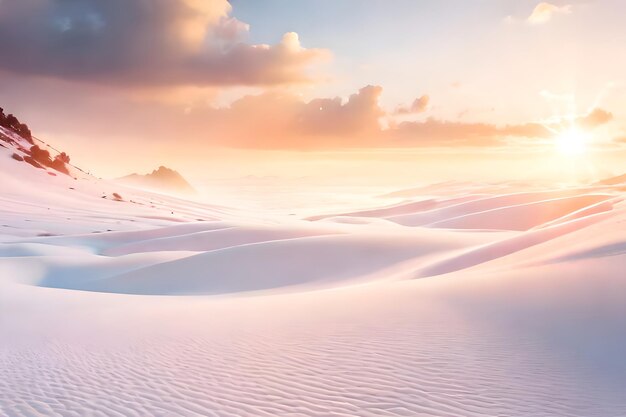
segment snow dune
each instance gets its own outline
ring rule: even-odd
[[[37,277],[28,277],[29,282],[38,281],[41,286],[108,292],[139,294],[214,294],[266,290],[314,284],[320,289],[369,276],[406,261],[413,261],[438,254],[493,241],[491,234],[478,234],[455,236],[451,233],[434,233],[427,230],[417,233],[403,231],[373,230],[349,233],[350,228],[316,228],[307,223],[279,227],[215,224],[203,222],[137,232],[117,232],[70,237],[46,237],[33,240],[8,242],[0,254],[10,258],[0,259],[0,264],[35,263],[41,258],[55,255],[63,259],[60,263],[48,259],[49,269],[41,268]],[[69,262],[65,258],[81,256]],[[166,263],[167,257],[175,259]]]
[[[553,199],[491,209],[460,216],[428,224],[427,227],[433,227],[459,229],[484,229],[507,230],[517,230],[522,231],[541,226],[547,223],[573,214],[581,210],[587,209],[592,206],[606,210],[612,209],[610,204],[599,206],[598,203],[605,202],[611,199],[610,195],[599,195],[589,194],[580,196]]]
[[[512,222],[505,225],[514,230],[522,230],[526,227],[541,225],[542,217],[533,223],[534,214],[541,215],[544,208],[555,217],[559,217],[588,205],[610,197],[581,195],[575,190],[556,190],[550,191],[494,195],[442,208],[414,214],[407,214],[388,217],[389,220],[408,226],[415,226],[434,225],[448,221],[454,224],[454,220],[467,216],[473,215],[475,219],[465,218],[458,223],[464,228],[482,228],[473,226],[471,221],[467,223],[470,227],[466,227],[464,220],[476,220],[476,226],[486,223],[481,218],[495,222]],[[522,208],[532,204],[537,204],[529,210]],[[500,210],[493,213],[484,215],[480,214],[494,210]],[[552,210],[550,206],[556,206],[561,210]],[[520,214],[525,217],[519,219]],[[509,220],[512,216],[513,220]]]
[[[626,415],[626,369],[623,358],[626,347],[626,206],[621,189],[602,186],[562,189],[518,185],[451,183],[405,191],[385,197],[406,199],[393,205],[303,219],[187,201],[131,189],[90,177],[54,177],[18,164],[0,151],[0,416],[453,416],[457,417],[518,416],[618,417]],[[108,198],[114,191],[123,195],[123,202]]]
[[[373,217],[384,218],[421,212],[458,204],[468,201],[476,200],[482,197],[481,195],[471,195],[467,196],[447,198],[422,200],[414,202],[406,202],[380,208],[330,215],[311,216],[307,220],[315,221],[335,217]]]
[[[463,241],[476,243],[476,238],[455,240],[397,235],[386,236],[358,234],[354,235],[305,237],[267,241],[259,243],[246,244],[208,251],[194,256],[135,270],[103,280],[91,281],[86,285],[70,288],[97,291],[142,294],[217,294],[264,290],[276,290],[281,288],[305,285],[311,289],[333,286],[362,277],[368,277],[371,281],[371,275],[405,261],[463,246]]]
[[[456,256],[452,256],[440,261],[433,265],[424,266],[419,272],[419,276],[430,276],[439,275],[467,268],[494,260],[502,258],[513,253],[519,252],[531,247],[542,244],[558,237],[568,234],[607,218],[601,214],[595,214],[587,217],[531,231],[476,248],[473,248]]]
[[[255,243],[333,234],[341,233],[340,231],[326,228],[303,227],[299,225],[285,226],[248,226],[238,227],[233,225],[232,227],[227,227],[214,230],[205,230],[195,233],[164,237],[158,239],[142,240],[113,248],[104,252],[105,255],[117,256],[123,254],[154,251],[171,251],[182,250],[203,252]]]

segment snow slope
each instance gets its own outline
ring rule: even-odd
[[[128,188],[87,176],[53,176],[10,158],[10,149],[0,148],[0,416],[541,416],[626,417],[626,211],[623,190],[611,186],[559,189],[499,185],[447,184],[390,194],[380,207],[301,219],[182,200]],[[389,206],[387,198],[403,199]]]

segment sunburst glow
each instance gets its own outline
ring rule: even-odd
[[[567,155],[582,155],[587,149],[589,139],[589,135],[585,132],[576,128],[571,128],[560,133],[555,139],[555,145],[558,152]]]

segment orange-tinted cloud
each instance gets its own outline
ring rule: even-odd
[[[43,0],[2,0],[0,14],[0,69],[25,75],[38,75],[97,83],[150,86],[167,85],[276,85],[310,80],[306,72],[309,65],[327,56],[328,50],[302,48],[297,33],[287,33],[277,45],[254,45],[245,43],[244,39],[249,29],[248,25],[230,16],[231,6],[227,0],[93,0],[71,1]]]
[[[539,126],[546,128],[554,135],[574,127],[587,131],[591,131],[605,125],[613,120],[613,114],[606,110],[599,108],[594,108],[584,115],[575,115],[553,119],[549,122]]]
[[[401,106],[397,108],[395,113],[400,115],[401,114],[417,114],[425,112],[428,108],[429,103],[431,98],[427,95],[422,95],[424,96],[419,97],[414,100],[410,106]]]
[[[613,114],[605,110],[599,108],[595,108],[586,115],[580,117],[576,119],[577,125],[585,129],[593,129],[609,122],[613,119]]]
[[[432,117],[421,120],[395,122],[392,113],[384,111],[379,102],[384,89],[378,86],[366,86],[346,98],[319,98],[304,100],[299,96],[278,90],[267,91],[261,94],[243,96],[226,107],[215,107],[199,101],[188,107],[168,101],[135,100],[116,89],[64,83],[60,88],[56,80],[38,81],[24,80],[34,93],[26,99],[21,94],[26,84],[7,83],[0,79],[0,87],[15,113],[23,115],[36,134],[43,131],[51,138],[71,133],[75,137],[83,137],[85,145],[103,140],[108,143],[126,137],[121,145],[130,152],[149,144],[177,153],[210,151],[214,147],[261,149],[288,149],[307,150],[356,148],[469,147],[505,146],[515,139],[515,143],[534,143],[555,136],[559,130],[578,120],[586,126],[598,126],[610,119],[609,112],[599,109],[577,119],[549,124],[533,123],[501,124],[443,120]],[[56,105],[62,100],[64,105]]]
[[[437,146],[441,147],[450,146],[499,146],[505,144],[507,137],[543,138],[551,136],[551,132],[540,124],[533,123],[500,126],[487,123],[469,123],[440,120],[433,118],[419,122],[403,122],[391,128],[385,133],[389,140],[389,146],[397,145],[402,146]]]
[[[382,87],[370,85],[362,88],[345,101],[340,98],[320,98],[305,102],[292,95],[269,93],[241,98],[228,107],[207,112],[200,110],[195,116],[204,120],[213,137],[220,137],[219,144],[223,146],[262,149],[315,149],[389,147],[499,146],[505,144],[508,137],[543,138],[553,136],[547,128],[535,123],[499,126],[486,123],[464,123],[429,118],[423,121],[392,122],[388,129],[381,126],[380,119],[388,114],[380,107],[379,99],[383,91]]]
[[[200,124],[203,120],[207,129],[220,138],[220,145],[232,147],[282,149],[307,149],[341,147],[366,146],[382,131],[378,120],[386,113],[380,108],[378,101],[383,89],[378,86],[365,86],[344,101],[340,98],[319,98],[306,102],[293,95],[271,92],[258,95],[246,96],[234,102],[230,107],[210,110],[200,109],[189,116],[198,118]]]
[[[512,138],[534,140],[552,138],[560,126],[533,122],[501,125],[490,123],[465,122],[442,120],[431,117],[421,121],[389,122],[389,126],[383,127],[380,122],[383,117],[391,115],[380,106],[379,101],[383,88],[378,86],[365,86],[346,100],[339,98],[318,98],[307,102],[288,94],[269,93],[253,96],[246,96],[236,101],[229,107],[208,111],[199,109],[195,116],[202,123],[220,137],[219,144],[223,146],[264,149],[323,149],[336,148],[399,147],[498,146],[507,145]],[[577,124],[589,130],[610,122],[612,114],[602,109],[595,109],[588,114],[575,119]]]

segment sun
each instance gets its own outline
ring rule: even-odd
[[[583,131],[574,127],[573,127],[560,133],[555,139],[555,146],[558,152],[565,155],[570,155],[574,156],[583,154],[586,151],[589,138],[587,134]]]

